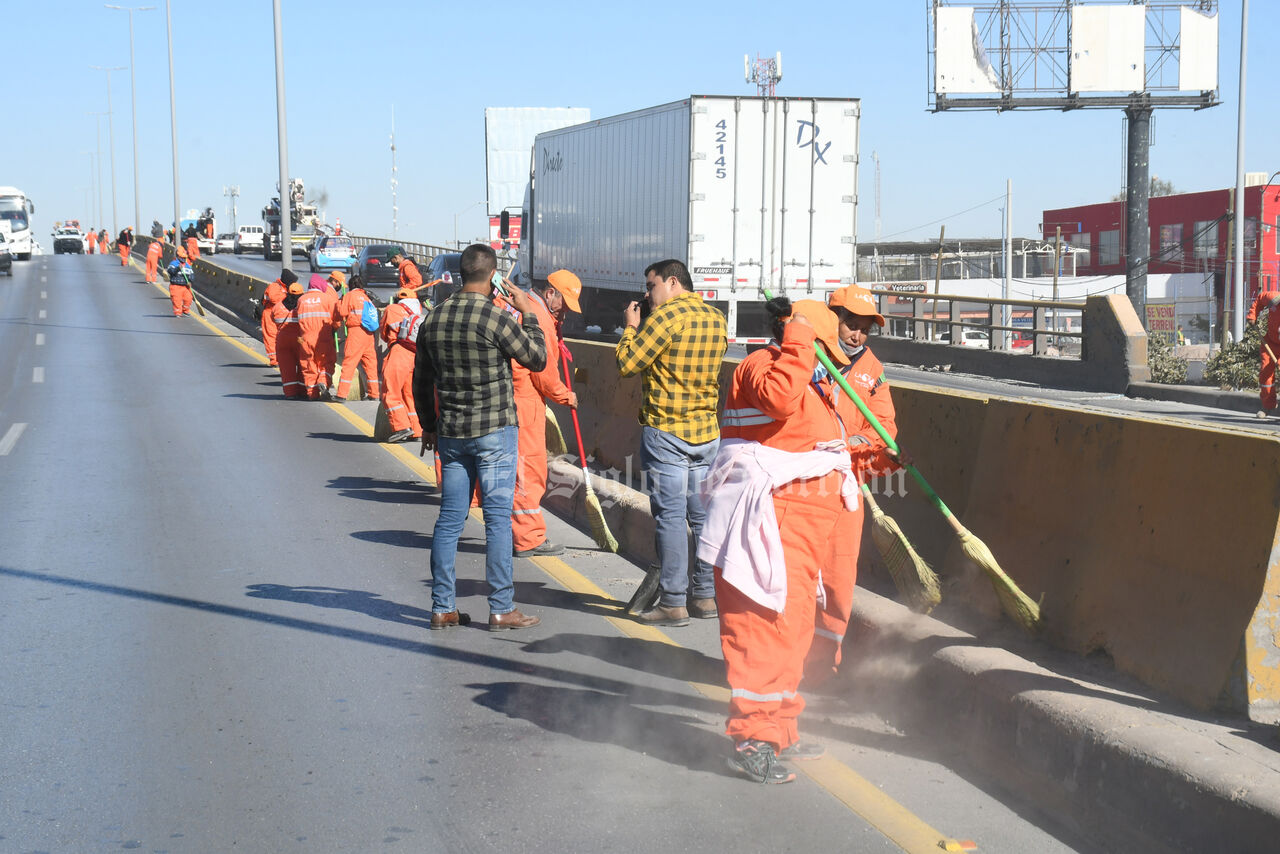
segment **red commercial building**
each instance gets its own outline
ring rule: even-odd
[[[1228,272],[1228,248],[1231,237],[1231,189],[1152,197],[1149,203],[1150,239],[1148,273],[1210,273],[1215,277],[1214,291],[1220,302]],[[1125,202],[1117,201],[1043,211],[1043,237],[1052,242],[1060,225],[1064,242],[1088,254],[1077,254],[1077,275],[1124,275],[1126,271]],[[1280,185],[1256,181],[1245,189],[1244,256],[1247,263],[1248,299],[1252,299],[1259,287],[1280,287]]]

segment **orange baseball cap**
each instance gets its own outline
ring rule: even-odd
[[[816,337],[825,344],[829,356],[838,364],[844,365],[849,364],[849,359],[841,347],[838,334],[838,320],[836,314],[825,304],[817,300],[800,300],[792,303],[792,316],[799,315],[807,319],[815,330]]]
[[[300,295],[304,294],[305,290],[304,286],[299,282],[296,281],[288,286],[288,293],[291,294]]]
[[[874,296],[868,289],[855,285],[849,285],[830,294],[829,303],[830,308],[843,308],[853,314],[872,317],[879,326],[885,327],[885,318],[876,311],[876,304]]]
[[[401,288],[397,293],[397,299],[416,299],[417,295],[416,291],[407,287],[405,288]]]
[[[328,278],[333,281],[337,282],[340,285],[346,285],[346,275],[341,271],[334,270],[330,273]]]
[[[187,258],[187,251],[183,248],[179,246],[175,251],[176,256],[180,258]]]
[[[581,315],[581,309],[579,298],[582,291],[582,285],[578,276],[567,269],[560,269],[549,274],[548,281],[562,296],[568,309]]]

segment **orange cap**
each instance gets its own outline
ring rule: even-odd
[[[873,317],[878,326],[885,327],[885,318],[876,311],[876,305],[874,296],[868,289],[855,285],[850,285],[831,293],[829,300],[830,308],[843,308],[853,314]]]
[[[549,274],[548,281],[562,296],[568,309],[581,315],[581,308],[579,299],[582,289],[582,285],[578,276],[566,269],[560,269]]]
[[[177,247],[175,251],[177,258],[187,258],[187,251],[181,247]]]
[[[346,285],[346,275],[341,271],[334,270],[330,273],[328,278],[333,281],[337,282],[340,285]]]
[[[838,364],[849,364],[849,359],[840,346],[838,331],[838,320],[834,312],[825,304],[817,300],[800,300],[792,303],[792,316],[799,315],[807,319],[814,329],[817,339],[825,344],[829,356]]]
[[[294,282],[288,286],[288,294],[302,295],[305,291],[304,286],[299,282]]]
[[[406,287],[400,289],[397,293],[397,299],[417,299],[417,294],[415,290]]]

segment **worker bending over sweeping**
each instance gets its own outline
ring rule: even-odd
[[[1268,289],[1261,290],[1245,318],[1248,323],[1258,322],[1263,311],[1267,313],[1260,351],[1261,364],[1259,374],[1260,398],[1261,409],[1257,413],[1257,417],[1264,418],[1276,409],[1277,397],[1275,386],[1276,364],[1276,354],[1280,347],[1280,291]]]
[[[731,694],[726,733],[734,742],[727,761],[731,769],[759,783],[787,783],[796,777],[783,761],[820,758],[825,748],[799,739],[797,720],[805,705],[798,690],[813,634],[818,581],[843,513],[858,507],[858,487],[839,417],[831,403],[830,378],[817,365],[814,342],[819,341],[837,367],[850,364],[839,342],[836,315],[821,301],[778,298],[766,303],[773,322],[774,343],[747,356],[735,371],[722,419],[720,448],[702,487],[708,515],[699,540],[698,557],[713,564],[723,652]]]

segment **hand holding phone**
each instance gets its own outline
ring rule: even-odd
[[[495,271],[491,279],[491,285],[494,291],[498,296],[509,299],[510,294],[500,273]]]

